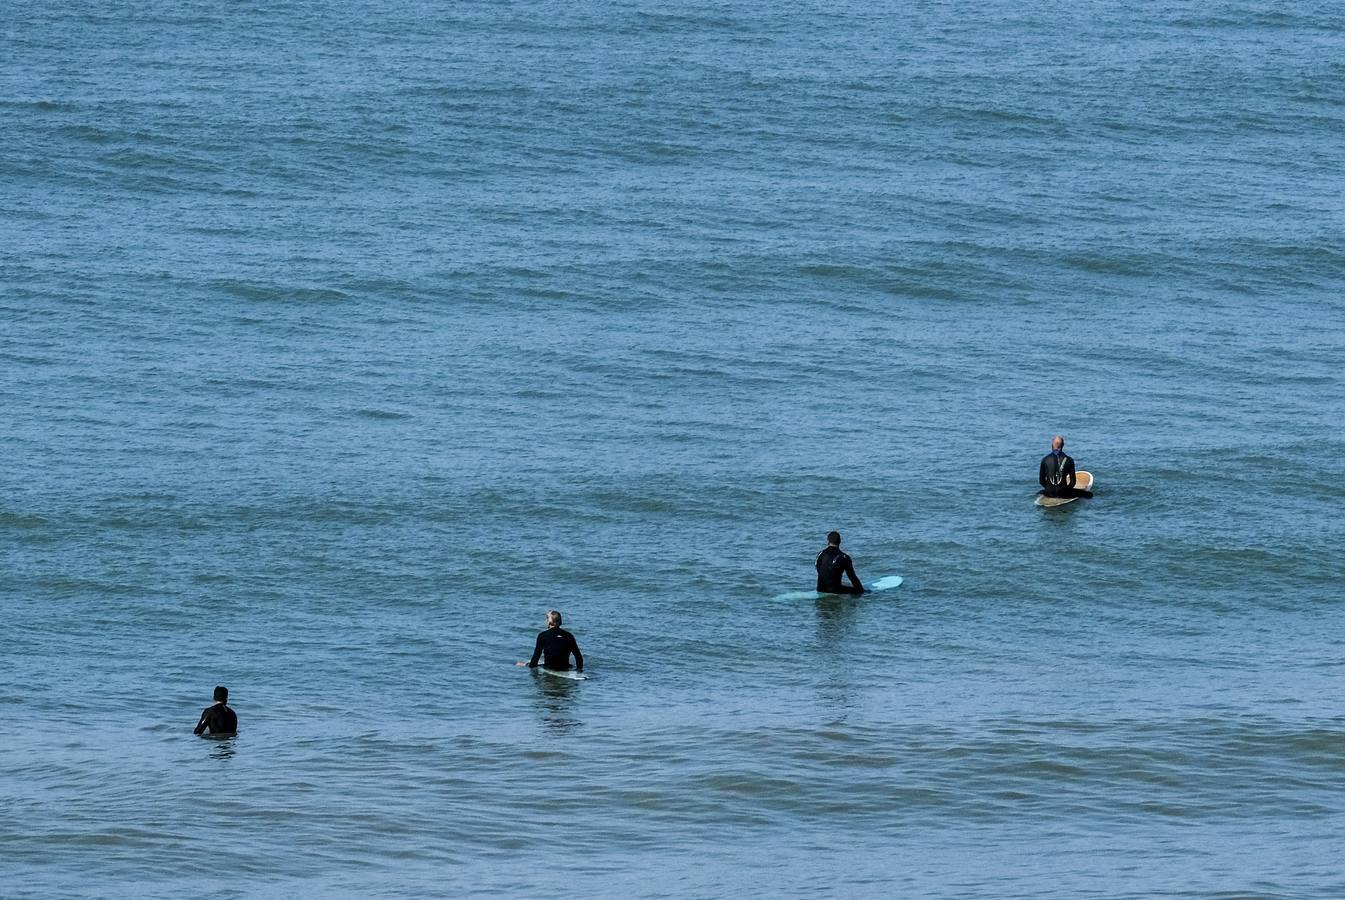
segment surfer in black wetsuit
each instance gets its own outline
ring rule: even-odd
[[[1075,462],[1064,451],[1064,438],[1057,434],[1051,441],[1051,451],[1042,460],[1039,467],[1039,482],[1042,488],[1039,493],[1049,497],[1067,498],[1072,497],[1092,498],[1092,491],[1075,488]]]
[[[854,569],[852,561],[849,555],[840,550],[841,537],[838,532],[834,531],[827,534],[828,545],[818,555],[816,562],[817,576],[817,591],[823,593],[858,595],[864,593],[864,588]],[[847,586],[842,580],[842,576],[847,576],[850,582]]]
[[[237,733],[237,717],[234,711],[227,706],[228,692],[227,686],[216,686],[213,693],[214,705],[203,710],[200,720],[194,730],[194,734],[201,735],[208,730],[210,736],[231,735]]]
[[[573,635],[561,627],[563,617],[559,611],[551,610],[546,613],[547,630],[540,633],[537,638],[533,655],[528,663],[518,662],[519,666],[537,667],[540,659],[544,658],[543,667],[554,670],[568,670],[570,655],[574,657],[576,670],[582,673],[584,665],[583,657]]]

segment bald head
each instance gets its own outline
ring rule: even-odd
[[[1055,435],[1051,441],[1051,446],[1052,450],[1063,450],[1065,442],[1063,436],[1059,435]]]

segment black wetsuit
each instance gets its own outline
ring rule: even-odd
[[[237,717],[234,711],[223,703],[217,703],[203,710],[199,723],[194,730],[195,735],[200,735],[208,729],[211,735],[232,734],[237,732]]]
[[[1039,469],[1039,479],[1042,489],[1039,493],[1049,497],[1092,497],[1091,492],[1075,488],[1075,464],[1072,458],[1062,452],[1058,456],[1053,452],[1048,454],[1042,459]]]
[[[816,590],[823,593],[844,594],[862,594],[864,589],[854,570],[851,558],[837,547],[829,545],[819,553],[816,563],[818,577]],[[851,584],[845,584],[842,580],[843,574],[849,577]]]
[[[569,656],[573,654],[577,671],[583,672],[583,657],[572,634],[561,627],[554,627],[540,633],[537,638],[534,652],[528,667],[537,667],[540,658],[545,657],[544,668],[556,670],[566,670],[570,669]]]

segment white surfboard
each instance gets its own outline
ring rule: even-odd
[[[1057,507],[1076,501],[1079,497],[1047,497],[1039,494],[1035,500],[1036,505],[1047,508]],[[1077,471],[1075,488],[1085,490],[1092,490],[1095,483],[1093,475],[1086,471]]]
[[[826,593],[814,591],[804,591],[790,592],[779,595],[774,599],[781,600],[811,600],[834,597],[866,596],[868,594],[895,589],[903,583],[903,577],[895,574],[877,579],[866,586],[866,590],[865,595],[851,595]]]
[[[577,681],[588,680],[588,675],[574,670],[559,670],[549,669],[544,666],[538,666],[533,670],[554,677]]]

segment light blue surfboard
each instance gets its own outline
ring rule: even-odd
[[[861,598],[869,594],[891,590],[900,586],[903,582],[902,576],[896,575],[890,575],[878,579],[867,585],[865,595],[859,595]],[[830,597],[849,597],[854,595],[831,594],[814,591],[798,591],[785,593],[777,596],[776,600],[812,600]]]

